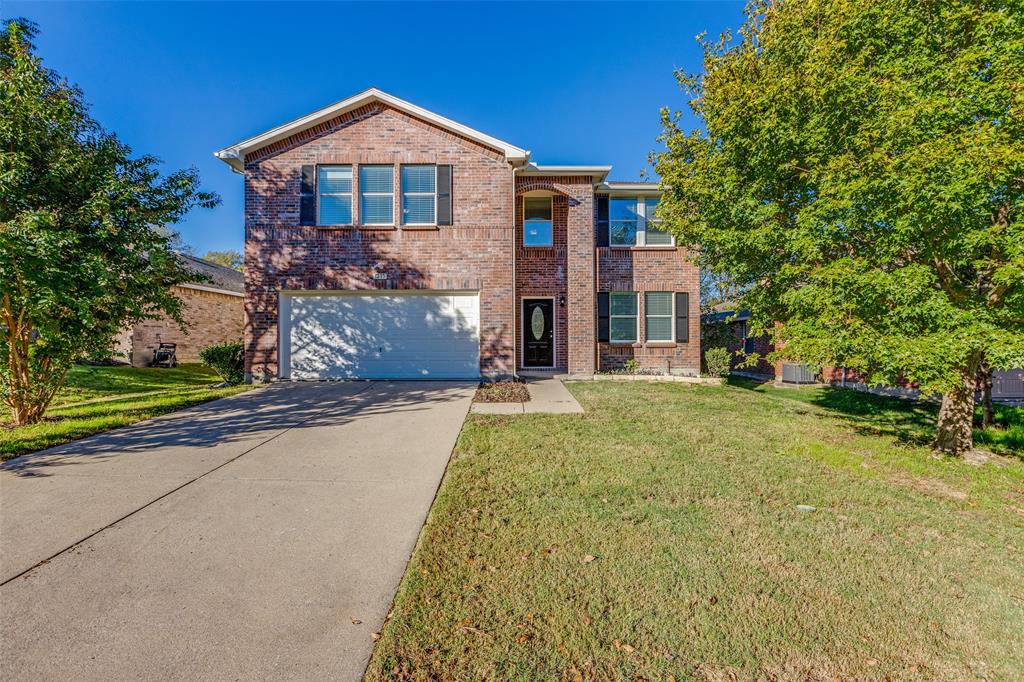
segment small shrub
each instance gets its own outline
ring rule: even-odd
[[[637,374],[641,373],[641,366],[639,361],[635,358],[631,358],[625,362],[624,366],[624,370],[626,374]]]
[[[723,347],[708,348],[705,353],[705,362],[708,374],[713,377],[721,377],[727,375],[730,370],[730,354],[727,348]]]
[[[200,352],[201,361],[215,371],[227,384],[240,384],[244,378],[244,357],[243,344],[238,342],[217,344],[203,348]]]

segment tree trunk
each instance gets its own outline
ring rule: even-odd
[[[959,384],[944,395],[938,417],[935,438],[932,446],[937,454],[963,456],[973,450],[973,422],[977,376],[982,359],[980,351],[968,355],[966,366],[961,371]]]
[[[982,422],[983,429],[988,429],[994,426],[995,421],[993,404],[992,399],[992,387],[993,383],[991,367],[983,359],[980,364],[978,380],[978,384],[981,390],[981,401],[983,413]]]

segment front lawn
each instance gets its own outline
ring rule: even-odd
[[[6,459],[149,418],[175,410],[247,390],[249,386],[211,388],[220,379],[209,368],[198,364],[183,364],[174,369],[150,368],[136,368],[124,366],[74,366],[70,372],[66,383],[54,400],[43,421],[33,425],[15,428],[10,425],[10,416],[5,406],[0,408],[0,458]]]
[[[1012,454],[979,465],[933,458],[926,446],[930,407],[833,389],[785,390],[745,383],[716,387],[636,382],[588,382],[569,385],[587,412],[582,417],[551,415],[470,415],[370,663],[368,679],[457,679],[834,680],[871,679],[1008,680],[1024,678],[1024,460]]]

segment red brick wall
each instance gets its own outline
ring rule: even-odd
[[[602,291],[631,291],[639,293],[639,342],[631,344],[598,343],[599,370],[620,369],[629,359],[635,359],[645,368],[695,375],[700,371],[699,271],[683,248],[647,247],[627,248],[597,248],[597,290]],[[648,291],[689,292],[689,341],[685,343],[646,342],[644,313],[645,299],[643,294]]]
[[[592,256],[592,209],[593,185],[590,176],[556,177],[519,176],[516,180],[516,289],[520,312],[523,298],[553,298],[555,319],[555,368],[560,371],[592,372],[595,338],[593,328],[594,302],[587,302],[582,290],[588,287],[592,296],[593,282],[592,263],[573,261],[577,269],[575,292],[577,296],[575,307],[570,297],[569,229],[571,222],[576,233],[584,232],[583,245],[572,250],[576,258]],[[523,247],[523,196],[531,192],[545,192],[552,196],[552,247]],[[517,322],[517,340],[523,337],[521,313]],[[522,352],[516,360],[522,365]],[[564,296],[566,305],[558,304]]]
[[[279,289],[446,289],[479,290],[481,322],[481,371],[488,375],[510,374],[514,368],[513,337],[517,314],[513,310],[512,273],[512,171],[500,153],[377,103],[337,118],[281,142],[247,160],[245,178],[246,244],[246,369],[256,380],[277,377],[278,297]],[[430,228],[324,228],[298,225],[301,165],[326,164],[393,164],[395,168],[395,217],[400,217],[399,165],[405,163],[432,163],[453,165],[453,226]],[[358,222],[358,168],[353,169],[354,220]],[[387,273],[387,281],[373,280],[373,272]]]
[[[155,320],[143,321],[130,330],[120,344],[122,349],[131,353],[130,362],[136,366],[147,366],[152,359],[152,351],[160,343],[177,343],[176,355],[179,362],[199,362],[199,351],[206,346],[229,342],[240,342],[243,337],[243,299],[237,296],[182,287],[175,287],[171,290],[183,301],[183,317],[188,326],[184,332],[170,319],[165,316]]]

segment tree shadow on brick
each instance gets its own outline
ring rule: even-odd
[[[273,379],[279,375],[278,324],[281,291],[323,292],[354,291],[370,292],[424,290],[463,291],[484,289],[479,277],[439,276],[422,270],[421,264],[432,252],[403,230],[377,230],[299,226],[298,198],[301,179],[298,166],[286,175],[261,170],[247,189],[249,222],[246,226],[246,284],[247,288],[246,367],[256,380]],[[377,304],[360,311],[360,326],[342,330],[337,339],[327,339],[328,345],[339,348],[336,355],[321,358],[324,370],[335,369],[339,378],[359,375],[360,367],[350,364],[354,349],[379,347],[380,352],[407,353],[407,357],[395,356],[395,363],[424,378],[431,378],[425,367],[418,371],[414,349],[395,349],[385,335],[410,308],[397,297],[383,297]],[[481,368],[484,374],[510,372],[513,361],[512,330],[503,325],[490,328],[480,325]],[[455,338],[465,337],[468,322],[439,300],[415,312],[442,335],[449,333]],[[316,330],[305,329],[299,346],[311,346],[317,340],[308,337]],[[273,225],[259,222],[272,214],[276,218]],[[413,263],[408,256],[415,251],[421,263]]]

